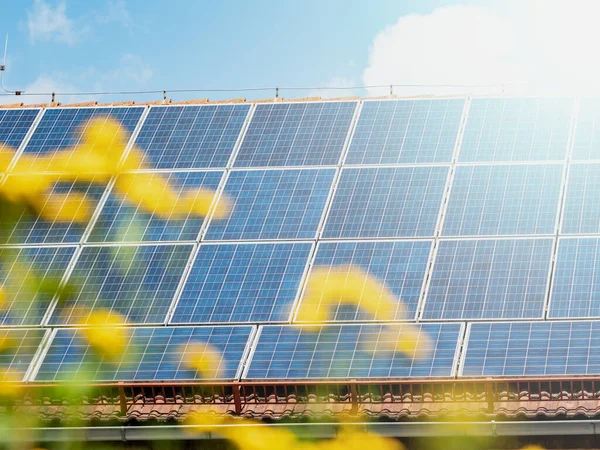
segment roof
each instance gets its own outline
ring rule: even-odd
[[[563,378],[537,376],[518,378],[469,378],[455,375],[457,361],[448,362],[453,375],[442,379],[413,377],[409,379],[329,380],[244,381],[232,382],[212,382],[100,383],[93,386],[94,395],[66,400],[55,393],[52,384],[26,383],[23,395],[15,398],[11,407],[39,415],[49,425],[83,423],[87,424],[186,423],[194,414],[209,413],[258,419],[267,422],[335,421],[348,419],[381,422],[421,422],[450,420],[491,421],[582,419],[594,419],[600,414],[600,376]],[[34,108],[154,105],[188,105],[256,103],[280,103],[284,99],[271,99],[248,101],[241,99],[210,101],[206,99],[173,102],[169,100],[147,103],[122,102],[106,104],[93,102],[62,105],[58,103],[35,105],[4,105],[3,108]],[[311,97],[288,100],[284,102],[351,101],[359,97],[325,99]],[[485,322],[464,319],[453,323],[474,323],[485,327]],[[457,360],[461,344],[463,333],[461,329],[461,339],[455,343]],[[463,241],[485,240],[490,237],[466,237]],[[483,166],[481,162],[465,165],[470,167]],[[558,230],[555,237],[544,235],[547,240],[558,239]],[[400,99],[394,95],[375,99]],[[447,195],[448,189],[444,181],[442,194]],[[548,245],[548,253],[553,250],[553,245]],[[339,235],[337,240],[342,241],[345,236]],[[497,160],[489,165],[500,165]],[[511,162],[514,167],[521,163]]]

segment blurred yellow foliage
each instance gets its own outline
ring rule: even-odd
[[[123,316],[117,313],[104,309],[100,309],[90,312],[87,318],[86,326],[82,328],[82,333],[92,348],[98,355],[111,360],[120,358],[124,352],[128,341],[129,333],[126,328],[122,327],[126,322]]]
[[[363,450],[366,444],[378,450],[400,450],[404,449],[403,445],[394,439],[384,437],[357,430],[351,426],[343,426],[335,438],[328,440],[321,440],[316,442],[302,441],[292,432],[284,427],[273,426],[252,420],[237,420],[228,416],[222,416],[203,414],[192,415],[189,423],[200,427],[192,429],[194,433],[211,431],[233,442],[239,449],[250,450]]]
[[[92,214],[94,206],[83,193],[74,191],[67,194],[58,194],[51,190],[57,182],[73,181],[78,182],[107,183],[113,176],[118,176],[115,189],[133,203],[163,218],[178,219],[192,215],[207,216],[213,203],[214,192],[201,188],[187,191],[178,196],[162,175],[144,173],[132,174],[124,173],[131,170],[147,168],[142,151],[134,147],[125,155],[129,136],[118,122],[109,118],[94,118],[82,127],[82,138],[80,144],[74,147],[38,155],[21,154],[14,166],[10,167],[16,151],[5,146],[0,147],[0,170],[7,174],[0,185],[0,193],[10,201],[29,204],[42,218],[51,221],[65,221],[88,222]],[[224,217],[230,211],[228,199],[222,199],[215,209],[215,218]]]
[[[521,450],[544,450],[544,448],[538,445],[528,445],[524,447],[523,446]]]
[[[317,267],[313,269],[309,277],[297,317],[297,321],[320,322],[331,319],[331,310],[341,304],[354,305],[372,314],[375,320],[395,320],[397,311],[402,309],[402,304],[388,289],[385,285],[358,266],[346,265],[331,267]]]
[[[183,355],[183,363],[189,368],[195,369],[197,371],[205,378],[219,378],[222,372],[220,366],[222,361],[222,357],[219,351],[210,345],[202,342],[195,342],[187,345],[183,345],[180,350]]]
[[[184,192],[180,195],[171,188],[164,177],[157,174],[143,173],[128,174],[124,173],[117,178],[115,185],[115,190],[124,196],[130,202],[160,217],[172,219],[182,219],[192,215],[206,216],[209,212],[214,198],[214,192],[201,188],[192,191]],[[221,201],[215,211],[215,217],[222,217],[229,213],[228,201]]]
[[[2,368],[0,371],[0,397],[6,398],[9,397],[15,397],[20,396],[23,390],[23,387],[20,383],[23,378],[13,371],[9,369]]]

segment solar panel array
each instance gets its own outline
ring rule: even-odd
[[[176,197],[191,188],[206,188],[230,199],[231,213],[221,218],[161,212],[160,217],[130,201],[118,177],[107,183],[60,180],[51,188],[58,193],[81,192],[91,197],[90,223],[46,221],[23,211],[15,227],[0,230],[1,279],[0,332],[0,380],[10,371],[27,381],[90,381],[338,379],[600,375],[600,364],[593,352],[600,334],[600,297],[600,131],[600,100],[561,98],[457,98],[126,107],[22,109],[0,110],[0,141],[32,159],[79,144],[88,119],[113,117],[131,134],[130,143],[144,152],[146,164],[123,176],[151,185],[158,178],[168,181]],[[356,268],[372,275],[397,299],[392,303],[358,292],[359,306],[347,304],[341,289],[331,298],[305,295],[307,284],[315,272],[355,282]],[[84,337],[100,308],[126,317],[126,351],[115,361],[98,356]],[[300,310],[329,308],[326,322],[316,325],[301,320]],[[213,373],[204,372],[189,362],[209,356],[207,344],[218,352]],[[413,341],[424,344],[421,354],[398,351]],[[46,170],[38,159],[34,170]]]

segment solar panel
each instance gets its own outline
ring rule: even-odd
[[[423,320],[478,319],[543,318],[544,304],[548,288],[549,276],[553,250],[553,239],[502,239],[500,240],[482,240],[440,241],[432,271],[431,278],[424,305]]]
[[[337,165],[357,106],[357,102],[313,102],[309,103],[263,104],[257,105],[234,164],[238,167],[282,166],[321,165]]]
[[[172,323],[194,323],[286,321],[290,319],[292,309],[308,260],[312,244],[308,243],[269,243],[255,244],[206,244],[201,246],[174,313]]]
[[[204,222],[204,218],[191,213],[184,217],[175,217],[171,209],[168,220],[131,202],[120,193],[112,192],[105,203],[88,240],[93,242],[162,241],[195,240]],[[153,173],[136,174],[142,187],[149,184],[158,177],[166,180],[178,197],[192,189],[204,188],[215,191],[218,187],[224,172],[187,172]],[[136,190],[141,187],[136,183]]]
[[[594,350],[600,345],[600,322],[578,321],[576,322],[527,322],[505,323],[471,323],[467,332],[468,342],[460,372],[461,376],[507,376],[516,377],[578,375],[600,375],[600,354]]]
[[[572,99],[562,98],[480,98],[471,101],[459,156],[460,162],[522,161],[565,160],[567,151],[573,103]]]
[[[217,327],[157,327],[131,328],[127,344],[122,355],[117,361],[105,359],[96,354],[83,335],[76,329],[58,329],[34,379],[38,381],[57,381],[86,380],[100,382],[124,381],[199,380],[232,380],[237,378],[252,330],[251,326]],[[211,374],[202,373],[187,363],[188,359],[202,356],[205,346],[194,347],[196,343],[209,344],[219,356]]]
[[[579,108],[575,125],[574,135],[573,139],[572,160],[600,160],[600,103],[598,99],[586,98],[580,100]]]
[[[587,163],[585,164],[571,164],[569,170],[569,174],[564,203],[564,209],[561,229],[561,233],[570,234],[586,233],[589,234],[596,234],[600,232],[600,197],[598,193],[600,190],[600,164]]]
[[[235,171],[231,172],[225,187],[225,194],[233,200],[234,206],[227,218],[213,221],[210,225],[205,238],[209,240],[258,239],[288,239],[315,238],[317,231],[329,194],[335,173],[335,169],[323,169],[319,170],[306,169],[302,170],[269,170]]]
[[[317,328],[298,326],[264,326],[260,328],[258,342],[250,360],[245,379],[312,379],[403,378],[448,377],[454,375],[458,344],[462,325],[457,323],[433,324],[396,324],[387,326],[379,324],[359,325],[328,325]],[[429,352],[416,352],[412,358],[393,350],[409,326],[418,333],[418,341],[423,342],[428,338],[431,348]]]
[[[0,282],[4,293],[0,314],[0,325],[11,325],[15,326],[32,325],[39,325],[55,294],[59,288],[59,284],[73,256],[75,247],[45,247],[39,248],[30,247],[26,248],[6,248],[0,249]]]
[[[554,234],[562,180],[563,164],[529,165],[463,166],[457,167],[452,186],[442,230],[443,236],[460,236],[530,234]]]
[[[56,213],[62,210],[68,202],[66,195],[76,193],[85,195],[88,202],[81,203],[77,210],[78,215],[92,217],[97,205],[105,190],[105,185],[87,182],[68,181],[59,178],[48,191],[48,195],[45,199],[39,198],[43,203],[38,211],[32,212],[28,205],[14,205],[11,218],[6,222],[11,225],[0,229],[0,243],[21,244],[47,244],[78,243],[82,238],[87,225],[87,220],[78,221],[55,220]],[[22,175],[10,175],[9,181],[13,178],[22,177]],[[40,177],[38,183],[44,182]]]
[[[44,329],[0,329],[0,347],[2,350],[0,353],[0,382],[21,380],[24,381],[33,359],[47,331]]]
[[[378,164],[451,162],[457,138],[465,101],[461,99],[437,99],[433,100],[371,101],[364,101],[352,139],[346,160],[346,164]]]
[[[312,267],[317,268],[339,269],[345,266],[349,272],[351,266],[358,266],[375,278],[382,282],[399,300],[397,307],[392,311],[385,311],[385,315],[394,320],[414,319],[423,287],[433,241],[427,241],[337,242],[323,242],[319,244]],[[332,320],[341,321],[373,320],[375,315],[351,305],[341,304],[341,297],[339,305],[333,305],[335,309],[328,311]],[[306,308],[310,310],[316,310],[322,307],[322,298],[313,303],[311,297],[303,299],[300,308]]]
[[[343,169],[323,231],[323,238],[370,238],[432,236],[434,235],[449,171],[448,167],[407,167],[403,168],[347,168]]]
[[[100,308],[106,308],[113,312],[121,314],[131,323],[164,323],[167,314],[192,249],[192,245],[148,245],[144,246],[85,246],[76,263],[68,282],[75,291],[68,299],[59,304],[50,320],[52,324],[86,324],[90,311]]]
[[[149,158],[152,168],[167,169],[217,168],[226,166],[231,156],[250,108],[248,104],[240,105],[152,106],[135,142]]]
[[[0,146],[3,144],[17,150],[20,146],[41,110],[31,108],[33,109],[8,109],[0,110]]]
[[[31,155],[43,155],[58,149],[77,145],[81,139],[81,129],[87,121],[94,118],[109,117],[118,121],[130,134],[134,131],[144,110],[144,107],[118,107],[108,108],[47,108],[23,153]],[[36,169],[43,169],[37,164]],[[23,165],[22,170],[29,169]]]
[[[594,317],[600,316],[600,276],[598,260],[600,259],[600,238],[583,238],[577,239],[563,238],[559,240],[548,314],[549,318]]]

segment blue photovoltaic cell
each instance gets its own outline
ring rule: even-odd
[[[456,142],[464,105],[464,99],[437,99],[433,100],[371,101],[364,101],[346,160],[346,164],[381,164],[451,162]]]
[[[347,168],[343,170],[326,222],[323,234],[323,238],[390,237],[434,236],[449,170],[448,167],[409,167],[407,168]]]
[[[172,323],[259,322],[289,320],[291,312],[308,260],[311,248],[311,243],[283,243],[279,244],[239,244],[201,245],[197,256],[174,313]]]
[[[357,102],[315,102],[311,103],[263,104],[257,105],[235,161],[234,165],[240,167],[281,166],[322,165],[337,165],[346,139],[357,104]]]
[[[95,118],[111,118],[118,121],[128,133],[132,133],[137,125],[145,107],[120,107],[110,108],[50,108],[46,110],[24,151],[27,155],[42,155],[60,149],[77,145],[81,142],[82,131],[89,120]],[[35,165],[37,170],[41,169],[39,162]],[[22,169],[28,169],[24,165]]]
[[[596,375],[600,375],[600,353],[595,350],[600,346],[600,322],[581,321],[573,322],[543,322],[490,323],[471,323],[466,350],[466,355],[461,370],[463,376],[508,376],[512,377],[531,376]]]
[[[600,238],[591,238],[569,239],[564,238],[559,240],[550,299],[548,316],[552,318],[596,317],[600,316]]]
[[[563,168],[561,163],[551,165],[533,165],[461,166],[457,167],[451,190],[441,235],[450,236],[502,235],[519,234],[551,234],[555,233],[557,211],[561,187]]]
[[[323,242],[319,244],[313,265],[313,269],[349,267],[359,267],[384,284],[396,297],[399,301],[395,309],[386,311],[382,309],[378,311],[379,317],[387,317],[391,320],[414,319],[423,286],[430,253],[433,241],[405,241],[389,242]],[[338,304],[328,313],[332,320],[373,320],[375,315],[351,305]],[[301,309],[315,310],[321,307],[321,299],[316,303],[307,303],[309,299],[302,299]]]
[[[25,381],[24,378],[43,338],[46,333],[46,329],[0,329],[0,348],[2,348],[2,352],[0,352],[0,382],[9,381],[14,381],[18,379]]]
[[[0,283],[3,289],[4,295],[0,320],[0,325],[39,325],[54,296],[58,292],[60,282],[74,253],[75,247],[45,247],[39,248],[30,247],[26,248],[8,248],[0,249]]]
[[[303,170],[281,170],[237,171],[231,172],[225,187],[225,195],[233,201],[233,209],[225,219],[213,220],[208,228],[206,240],[261,239],[286,239],[315,238],[335,174],[335,169],[323,169],[319,170],[305,169]]]
[[[570,234],[586,233],[591,234],[600,233],[600,164],[586,163],[588,164],[571,164],[569,170],[569,174],[564,203],[564,209],[561,229],[561,233]]]
[[[238,105],[156,106],[152,107],[136,139],[136,145],[143,149],[149,160],[152,167],[161,169],[176,168],[180,169],[225,167],[231,156],[251,105]]]
[[[225,327],[162,327],[130,328],[128,341],[119,361],[104,361],[97,355],[77,329],[59,329],[50,346],[35,377],[35,381],[69,381],[82,378],[91,381],[150,381],[173,380],[198,380],[215,379],[232,380],[236,378],[252,328],[251,326]],[[198,343],[209,344],[214,354],[219,353],[218,366],[211,368],[215,373],[203,374],[188,365],[187,361],[200,358],[204,352],[203,346],[193,346]]]
[[[600,100],[591,98],[584,99],[580,101],[574,133],[572,155],[572,160],[600,160]]]
[[[456,323],[432,324],[356,325],[331,325],[319,327],[285,326],[265,326],[261,328],[258,342],[252,355],[245,379],[314,379],[325,378],[329,379],[366,378],[402,378],[449,377],[454,375],[455,370],[454,365],[461,328],[461,324]],[[424,352],[416,352],[412,358],[394,350],[405,333],[417,333],[417,343],[422,341],[424,335],[427,339],[431,350]]]
[[[423,310],[423,319],[481,319],[542,318],[548,286],[553,247],[553,239],[502,239],[493,240],[440,241]]]
[[[77,214],[82,217],[91,217],[95,210],[99,201],[105,190],[105,185],[101,183],[80,182],[63,180],[59,179],[49,191],[47,197],[43,198],[42,194],[38,194],[40,210],[32,211],[25,205],[15,205],[10,226],[0,230],[0,239],[1,243],[20,244],[42,244],[79,243],[87,226],[87,221],[80,221],[55,220],[56,214],[70,198],[69,194],[77,193],[85,195],[86,201],[77,209]],[[9,182],[14,178],[22,175],[12,175],[7,178]],[[40,177],[40,182],[44,181]]]
[[[565,160],[567,151],[573,103],[573,99],[549,98],[505,98],[496,98],[492,99],[472,99],[470,106],[458,160],[464,162],[524,161]]]
[[[95,242],[115,241],[120,242],[196,240],[205,218],[191,212],[182,217],[176,215],[172,209],[166,218],[165,212],[159,215],[129,201],[118,188],[121,181],[127,187],[127,182],[121,175],[101,211],[88,241]],[[150,186],[158,178],[163,178],[178,197],[186,195],[188,191],[201,188],[216,191],[224,172],[186,172],[126,174],[127,180],[136,177],[135,185],[137,189],[146,185]]]
[[[20,146],[40,111],[39,109],[5,109],[0,111],[0,147],[1,145],[12,147],[15,151]]]
[[[122,315],[131,323],[160,323],[164,322],[192,249],[192,245],[148,245],[142,246],[85,247],[76,263],[69,282],[74,293],[58,305],[51,319],[51,324],[86,324],[91,310],[103,308]]]

